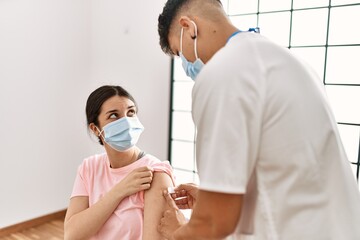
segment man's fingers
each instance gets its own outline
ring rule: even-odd
[[[180,190],[189,191],[194,190],[194,189],[196,185],[195,185],[191,183],[187,183],[185,184],[181,184],[176,187],[175,190],[182,191]]]
[[[179,209],[191,209],[188,204],[184,204],[186,205],[177,205]]]
[[[166,210],[164,213],[164,219],[167,218],[169,218],[173,213],[173,211],[171,210]]]
[[[161,222],[157,227],[158,232],[163,233],[163,227]]]
[[[178,209],[175,202],[174,201],[170,195],[165,189],[163,192],[163,194],[169,207],[174,209]]]
[[[188,203],[188,197],[182,197],[180,198],[176,198],[175,201],[176,205],[183,205]]]
[[[180,189],[179,187],[174,189],[175,191],[176,196],[178,197],[182,197],[187,196],[187,191],[184,189]]]

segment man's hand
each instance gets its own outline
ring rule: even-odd
[[[165,239],[172,239],[173,233],[180,227],[184,224],[186,223],[186,219],[182,213],[176,205],[174,201],[171,197],[169,193],[165,190],[164,192],[164,196],[166,200],[168,207],[167,205],[167,210],[163,213],[163,217],[161,218],[160,223],[158,227],[158,231],[162,234]]]
[[[179,209],[193,209],[194,204],[195,204],[198,192],[198,186],[192,183],[188,183],[186,184],[182,184],[178,186],[174,189],[176,193],[171,194],[171,196],[174,200],[176,204]]]

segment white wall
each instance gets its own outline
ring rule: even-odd
[[[0,5],[0,194],[0,228],[41,216],[66,208],[77,168],[84,157],[103,150],[88,136],[84,111],[85,102],[89,93],[101,84],[120,84],[130,91],[137,100],[140,107],[140,117],[146,128],[139,145],[147,151],[163,159],[167,156],[170,60],[160,51],[156,27],[157,17],[162,8],[164,1],[145,1],[71,0],[1,0]]]
[[[134,96],[139,106],[139,117],[145,128],[138,145],[146,151],[162,159],[167,159],[168,135],[169,106],[170,84],[170,59],[161,51],[157,29],[157,23],[158,15],[162,10],[165,0],[158,0],[154,1],[144,0],[92,0],[92,59],[93,63],[92,72],[92,76],[93,84],[106,83],[119,84],[123,86]]]

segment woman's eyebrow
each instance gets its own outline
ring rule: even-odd
[[[105,113],[105,114],[109,114],[114,113],[119,111],[116,109],[112,109],[114,110],[110,110]],[[136,106],[134,105],[129,105],[127,108],[127,109],[136,108]]]
[[[115,109],[113,110],[109,110],[111,111],[106,112],[106,114],[110,114],[118,111]]]

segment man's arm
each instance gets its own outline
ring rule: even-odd
[[[199,190],[196,201],[190,221],[175,231],[173,238],[174,240],[205,239],[222,239],[234,232],[241,214],[242,202],[242,195],[238,194],[228,194]]]

